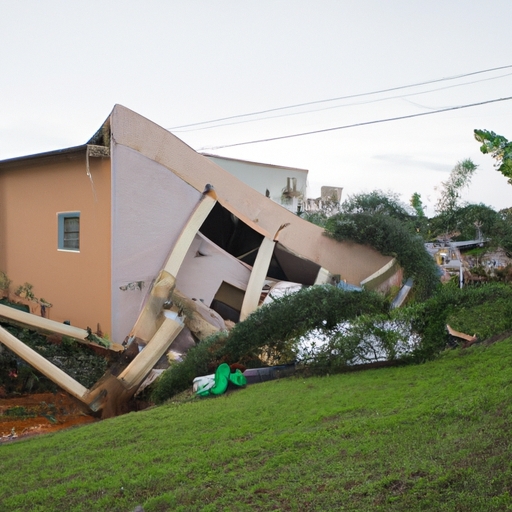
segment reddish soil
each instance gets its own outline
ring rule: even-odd
[[[99,421],[88,413],[88,409],[76,399],[61,391],[55,394],[51,393],[46,393],[14,397],[0,399],[0,444],[6,442],[30,436],[53,432],[74,426]]]

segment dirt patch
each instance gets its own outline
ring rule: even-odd
[[[57,431],[74,426],[86,424],[98,421],[83,404],[66,393],[61,391],[56,393],[45,393],[5,398],[0,399],[0,443],[11,441],[25,437]]]

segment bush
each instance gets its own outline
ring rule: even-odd
[[[365,245],[369,245],[382,254],[395,257],[398,262],[403,269],[406,277],[412,277],[415,282],[415,295],[418,300],[424,300],[433,295],[440,284],[438,267],[426,250],[422,238],[412,233],[402,221],[388,215],[373,215],[366,213],[358,213],[354,214],[341,214],[331,217],[326,224],[326,234],[339,241],[348,240]]]
[[[512,328],[512,286],[493,283],[460,289],[450,284],[442,287],[435,296],[424,302],[416,303],[388,312],[385,300],[379,295],[369,292],[346,292],[330,286],[313,286],[292,295],[286,295],[259,309],[242,322],[236,325],[231,333],[223,332],[207,339],[189,351],[184,362],[175,365],[165,372],[155,385],[152,397],[158,404],[189,388],[195,376],[212,373],[220,362],[241,362],[251,366],[261,365],[262,358],[271,357],[277,362],[284,362],[298,356],[308,370],[315,374],[337,373],[359,364],[387,361],[405,363],[420,363],[433,358],[447,346],[448,336],[446,328],[447,322],[456,329],[485,339]]]
[[[471,335],[476,334],[479,339],[483,340],[512,329],[512,287],[500,284],[487,284],[477,287],[467,287],[462,290],[452,285],[443,286],[437,294],[426,302],[413,304],[393,311],[386,315],[364,315],[350,321],[338,325],[329,333],[315,335],[323,340],[323,344],[312,346],[307,336],[301,340],[310,351],[305,350],[305,362],[310,370],[315,373],[332,373],[346,370],[353,365],[371,363],[382,361],[399,361],[403,363],[419,363],[435,357],[438,353],[446,348],[448,340],[447,324],[457,330]]]
[[[45,336],[31,330],[5,325],[4,327],[21,341],[59,368],[86,387],[90,387],[102,377],[107,367],[107,360],[103,357],[98,355],[88,347],[63,336],[61,343],[51,343]],[[9,388],[15,387],[18,392],[52,391],[56,389],[56,385],[39,372],[20,359],[12,352],[3,346],[0,355],[0,370],[5,367],[11,370],[17,368],[18,376],[15,381],[4,373],[0,377],[0,384],[5,384]]]
[[[414,331],[420,335],[422,340],[421,346],[414,354],[414,361],[424,361],[433,357],[446,346],[448,338],[445,324],[450,324],[454,329],[471,334],[477,334],[481,340],[499,333],[512,327],[511,305],[512,301],[512,287],[498,283],[491,283],[478,286],[468,286],[462,289],[452,285],[443,286],[437,294],[426,302],[404,308],[404,313],[411,318]]]
[[[212,373],[210,369],[210,363],[213,358],[211,350],[215,343],[224,338],[227,334],[224,330],[203,340],[197,345],[188,350],[186,357],[182,362],[173,363],[158,379],[152,387],[151,398],[155,403],[162,403],[169,399],[173,396],[189,388],[192,384],[194,378],[200,376]]]
[[[277,298],[271,303],[260,307],[244,321],[236,324],[231,332],[219,333],[203,341],[188,352],[185,361],[172,366],[158,380],[154,387],[152,397],[158,404],[188,388],[195,377],[213,372],[217,365],[223,362],[231,363],[240,363],[248,367],[261,366],[263,360],[275,362],[289,362],[296,357],[296,342],[307,333],[314,329],[324,333],[330,333],[341,321],[357,317],[362,314],[374,314],[386,312],[389,305],[381,295],[373,292],[347,292],[329,285],[319,285],[303,289],[295,294],[290,294]]]
[[[411,319],[400,310],[393,310],[389,315],[364,315],[338,325],[327,335],[320,335],[313,333],[313,342],[310,334],[301,340],[299,346],[303,347],[303,362],[312,373],[321,374],[342,372],[356,365],[394,361],[398,361],[413,353],[421,343],[420,337],[413,332]],[[320,343],[314,342],[320,337]]]

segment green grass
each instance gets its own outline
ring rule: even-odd
[[[132,511],[139,503],[147,511],[252,511],[256,510],[311,511],[341,510],[352,511],[491,511],[512,510],[512,338],[503,342],[444,353],[440,358],[423,365],[391,368],[308,379],[294,378],[255,385],[217,398],[182,401],[59,433],[0,446],[0,511]]]

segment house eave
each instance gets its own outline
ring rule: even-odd
[[[71,160],[85,156],[88,144],[82,144],[82,145],[46,152],[7,159],[0,161],[0,170],[19,167],[34,164],[48,163],[57,160],[64,159]]]

